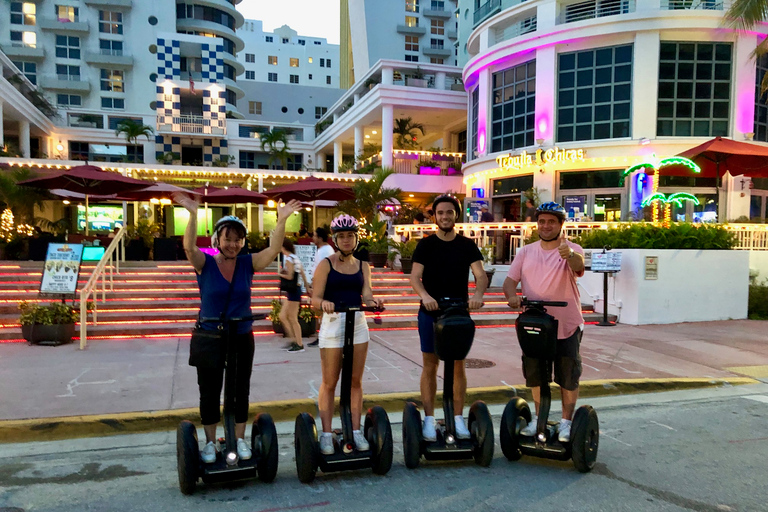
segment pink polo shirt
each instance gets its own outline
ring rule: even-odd
[[[508,273],[509,278],[522,283],[522,294],[532,300],[563,301],[568,303],[568,307],[548,307],[546,311],[558,320],[558,339],[566,339],[585,323],[581,311],[580,296],[575,279],[583,274],[583,270],[579,275],[571,269],[566,260],[561,257],[557,248],[546,250],[541,247],[541,242],[537,241],[520,249],[513,260]],[[583,249],[577,244],[567,241],[568,245],[576,252],[583,255]]]

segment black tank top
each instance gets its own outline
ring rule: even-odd
[[[332,302],[337,306],[355,307],[363,305],[361,297],[364,281],[361,261],[358,271],[353,274],[347,274],[341,273],[335,270],[330,259],[326,258],[329,262],[330,268],[325,288],[323,299]]]

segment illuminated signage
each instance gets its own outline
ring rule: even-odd
[[[584,149],[566,150],[561,150],[558,146],[547,150],[537,149],[535,153],[531,153],[524,151],[516,155],[509,154],[497,157],[496,160],[498,166],[504,169],[519,169],[528,166],[538,165],[539,166],[551,163],[567,163],[571,162],[584,161],[586,152]]]

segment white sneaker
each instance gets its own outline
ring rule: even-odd
[[[361,430],[353,430],[353,436],[354,442],[358,451],[366,451],[370,449],[369,444],[366,439]]]
[[[248,460],[252,457],[252,453],[250,448],[244,439],[240,438],[237,441],[237,453],[240,460]]]
[[[465,425],[464,421],[463,416],[457,414],[454,418],[456,438],[461,439],[471,439],[471,434]]]
[[[335,450],[333,442],[333,434],[329,432],[321,432],[319,441],[321,453],[325,455],[331,455],[335,453]]]
[[[536,435],[537,431],[537,427],[538,417],[534,415],[531,420],[525,428],[520,431],[520,435],[527,436],[531,437]]]
[[[558,435],[558,440],[561,442],[570,442],[572,420],[561,419],[559,426]]]
[[[423,423],[422,435],[424,440],[430,442],[436,441],[435,419],[434,416],[425,416]]]
[[[216,462],[217,454],[220,450],[218,443],[208,442],[200,453],[200,456],[204,463],[210,464]]]

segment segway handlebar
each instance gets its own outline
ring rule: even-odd
[[[267,318],[269,314],[260,313],[256,314],[241,316],[237,317],[227,318],[223,321],[233,323],[247,321],[252,321],[263,320]],[[202,317],[198,320],[202,323],[218,323],[223,320],[219,317]]]
[[[366,306],[362,305],[360,306],[339,306],[334,308],[334,313],[341,313],[362,311],[363,312],[370,312],[379,313],[385,310],[384,305],[370,306]]]
[[[565,301],[547,301],[531,300],[524,296],[523,296],[521,300],[521,306],[528,307],[565,307],[569,304]]]
[[[467,309],[469,308],[468,301],[465,299],[460,299],[444,297],[436,300],[438,304],[439,309],[442,310],[453,307]]]

